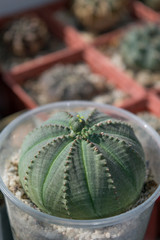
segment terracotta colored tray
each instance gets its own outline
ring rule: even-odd
[[[159,22],[160,20],[160,14],[147,6],[141,2],[139,1],[135,1],[133,4],[133,11],[135,14],[137,18],[144,20],[155,22]]]

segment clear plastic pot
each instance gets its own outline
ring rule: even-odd
[[[145,153],[147,163],[150,167],[158,184],[160,183],[160,137],[151,127],[134,115],[126,111],[112,106],[83,101],[72,101],[68,102],[62,102],[50,104],[27,112],[16,119],[4,129],[0,136],[0,187],[5,197],[8,213],[13,234],[15,240],[24,240],[28,239],[37,240],[97,240],[111,239],[126,240],[142,240],[144,236],[153,206],[160,193],[160,185],[156,190],[146,201],[133,209],[116,216],[102,219],[92,220],[72,220],[60,218],[43,213],[25,204],[19,200],[8,190],[3,181],[5,165],[12,155],[19,150],[23,139],[30,130],[37,126],[55,112],[60,111],[79,111],[88,108],[96,108],[100,111],[104,112],[116,118],[121,119],[131,124],[134,129],[136,134],[143,146]]]

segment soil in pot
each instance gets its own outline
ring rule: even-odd
[[[92,73],[88,65],[83,63],[75,64],[69,64],[65,65],[61,64],[58,64],[51,68],[46,71],[37,78],[35,79],[27,80],[22,86],[29,95],[40,105],[52,102],[66,100],[92,100],[97,102],[101,102],[111,104],[117,104],[129,97],[128,94],[114,88],[114,86],[108,83],[102,76]]]
[[[51,34],[46,23],[42,19],[37,16],[33,15],[28,15],[15,19],[5,24],[0,30],[0,62],[2,66],[6,71],[17,65],[38,57],[65,48],[65,44],[59,39]]]

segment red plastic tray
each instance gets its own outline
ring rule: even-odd
[[[134,1],[133,4],[133,11],[136,17],[143,20],[147,21],[158,22],[160,21],[160,14],[147,6],[146,5],[139,1]]]

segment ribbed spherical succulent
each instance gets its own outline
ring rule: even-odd
[[[116,23],[121,20],[125,13],[126,13],[127,5],[129,2],[129,0],[79,0],[72,0],[72,10],[74,14],[81,24],[85,26],[87,28],[93,31],[99,32],[111,27]]]
[[[148,6],[157,11],[160,10],[160,0],[140,0],[143,2]]]
[[[3,38],[4,43],[9,47],[14,55],[20,57],[33,56],[39,51],[44,48],[49,38],[49,33],[46,25],[45,22],[38,17],[34,16],[25,16],[15,20],[8,25],[4,31]]]
[[[158,24],[154,24],[148,23],[147,25],[134,27],[128,31],[122,40],[120,46],[120,52],[124,61],[127,66],[133,69],[147,69],[153,71],[159,71],[160,61],[160,27]]]
[[[24,189],[32,201],[43,211],[52,215],[65,218],[82,219],[93,219],[106,217],[118,214],[125,211],[135,203],[141,192],[145,177],[145,163],[143,150],[141,145],[130,126],[103,113],[99,112],[95,109],[77,113],[61,112],[57,113],[39,127],[34,129],[25,139],[22,146],[19,167],[19,176]]]

